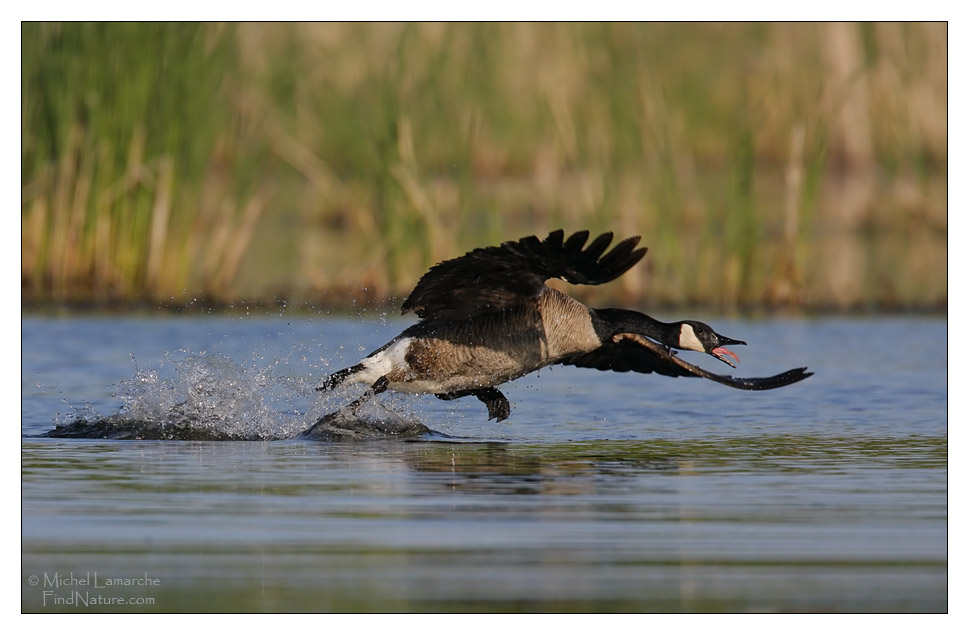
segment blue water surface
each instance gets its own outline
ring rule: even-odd
[[[380,396],[380,406],[422,422],[437,433],[414,441],[314,442],[291,439],[319,417],[359,395],[353,387],[329,396],[313,390],[328,373],[354,363],[411,323],[367,312],[351,319],[319,315],[23,318],[22,421],[23,610],[36,611],[941,611],[947,610],[947,445],[946,320],[930,318],[745,320],[702,317],[719,332],[748,342],[736,372],[710,357],[683,352],[684,357],[713,371],[758,377],[805,365],[816,375],[795,385],[768,392],[744,392],[702,380],[560,367],[546,369],[504,386],[513,414],[503,423],[488,422],[484,406],[474,398],[444,402],[429,396]],[[190,398],[218,425],[277,441],[227,442],[69,440],[35,437],[75,418],[114,415],[124,408],[159,414]],[[109,596],[113,604],[90,604],[92,595]],[[111,589],[94,584],[107,578],[120,582]]]

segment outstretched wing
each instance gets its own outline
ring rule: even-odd
[[[622,372],[633,371],[644,373],[654,373],[674,377],[701,377],[735,388],[746,390],[765,390],[777,388],[798,382],[812,375],[805,367],[793,369],[773,376],[760,378],[736,378],[732,376],[715,374],[692,364],[674,355],[664,347],[639,334],[630,333],[614,335],[614,341],[606,344],[591,352],[568,358],[560,363],[567,365]]]
[[[420,280],[402,306],[402,313],[415,312],[421,318],[463,319],[489,312],[502,310],[541,293],[547,279],[557,277],[575,284],[597,285],[613,280],[637,263],[646,254],[647,248],[634,249],[640,240],[639,235],[626,239],[604,254],[613,237],[612,233],[601,234],[583,249],[589,236],[589,231],[576,232],[564,241],[564,231],[556,230],[541,241],[534,235],[497,246],[476,249],[460,257],[435,265]]]

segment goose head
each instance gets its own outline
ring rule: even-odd
[[[679,322],[679,330],[676,335],[677,343],[672,345],[676,348],[707,353],[734,368],[739,360],[738,356],[726,347],[726,345],[746,345],[746,342],[724,336],[717,333],[707,324],[692,320],[687,320]],[[729,357],[735,359],[732,363]]]

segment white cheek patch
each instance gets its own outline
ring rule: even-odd
[[[680,348],[682,349],[705,352],[705,349],[703,345],[697,337],[692,327],[687,324],[682,324],[680,333],[679,342]]]

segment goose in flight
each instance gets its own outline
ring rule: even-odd
[[[545,284],[549,278],[560,278],[572,284],[601,285],[617,278],[641,260],[648,249],[636,249],[640,236],[624,239],[607,252],[613,233],[602,233],[587,245],[589,231],[576,232],[567,238],[560,229],[541,240],[534,235],[492,247],[480,248],[432,267],[419,281],[402,306],[402,313],[414,312],[421,320],[356,364],[331,374],[318,390],[330,390],[346,382],[370,384],[364,395],[349,406],[354,412],[368,398],[389,389],[412,393],[432,393],[444,401],[473,395],[486,405],[490,419],[505,420],[510,414],[509,400],[495,387],[549,365],[558,364],[622,372],[631,371],[677,377],[700,377],[743,390],[767,390],[789,385],[813,375],[804,366],[763,378],[740,378],[712,373],[677,357],[676,350],[702,351],[733,367],[739,358],[726,346],[747,343],[718,334],[709,325],[690,319],[667,324],[635,310],[591,308]]]

